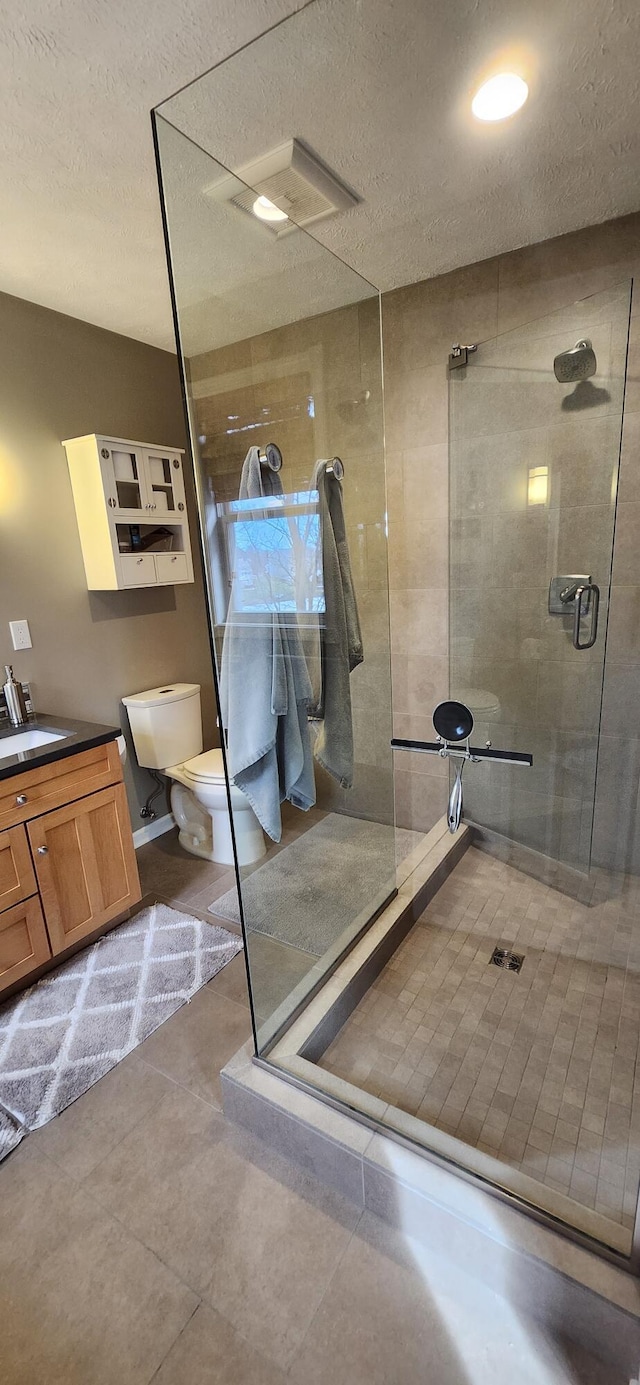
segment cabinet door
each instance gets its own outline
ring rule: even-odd
[[[8,908],[36,893],[36,885],[25,828],[21,825],[0,833],[0,911]]]
[[[144,460],[146,495],[154,522],[158,523],[171,518],[176,520],[185,517],[185,492],[181,457],[174,453],[159,450],[145,449]]]
[[[13,983],[28,975],[50,959],[51,953],[39,899],[35,896],[0,914],[0,993]]]
[[[103,439],[97,438],[107,506],[114,513],[132,516],[139,520],[148,516],[151,499],[147,491],[144,450],[123,444],[111,443]]]
[[[44,816],[27,825],[52,951],[55,955],[123,913],[141,898],[141,894],[124,785],[116,785]]]

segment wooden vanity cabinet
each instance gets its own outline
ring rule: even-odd
[[[0,995],[73,945],[109,926],[142,897],[140,888],[121,764],[114,741],[0,781],[0,862]]]
[[[128,908],[130,904],[141,897],[124,785],[120,783],[43,816],[28,824],[28,833],[49,936],[53,953],[62,952],[73,943],[92,933]]]

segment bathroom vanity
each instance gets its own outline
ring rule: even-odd
[[[0,733],[0,996],[27,982],[58,959],[113,926],[142,898],[117,740],[119,729],[42,715],[14,733]]]

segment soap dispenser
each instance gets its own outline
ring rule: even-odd
[[[25,700],[22,685],[14,678],[12,666],[5,666],[6,681],[3,687],[3,691],[9,718],[13,726],[18,726],[26,723],[28,718]]]

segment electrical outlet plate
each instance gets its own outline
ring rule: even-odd
[[[23,650],[32,648],[32,642],[28,623],[26,619],[9,622],[9,626],[14,650]]]

